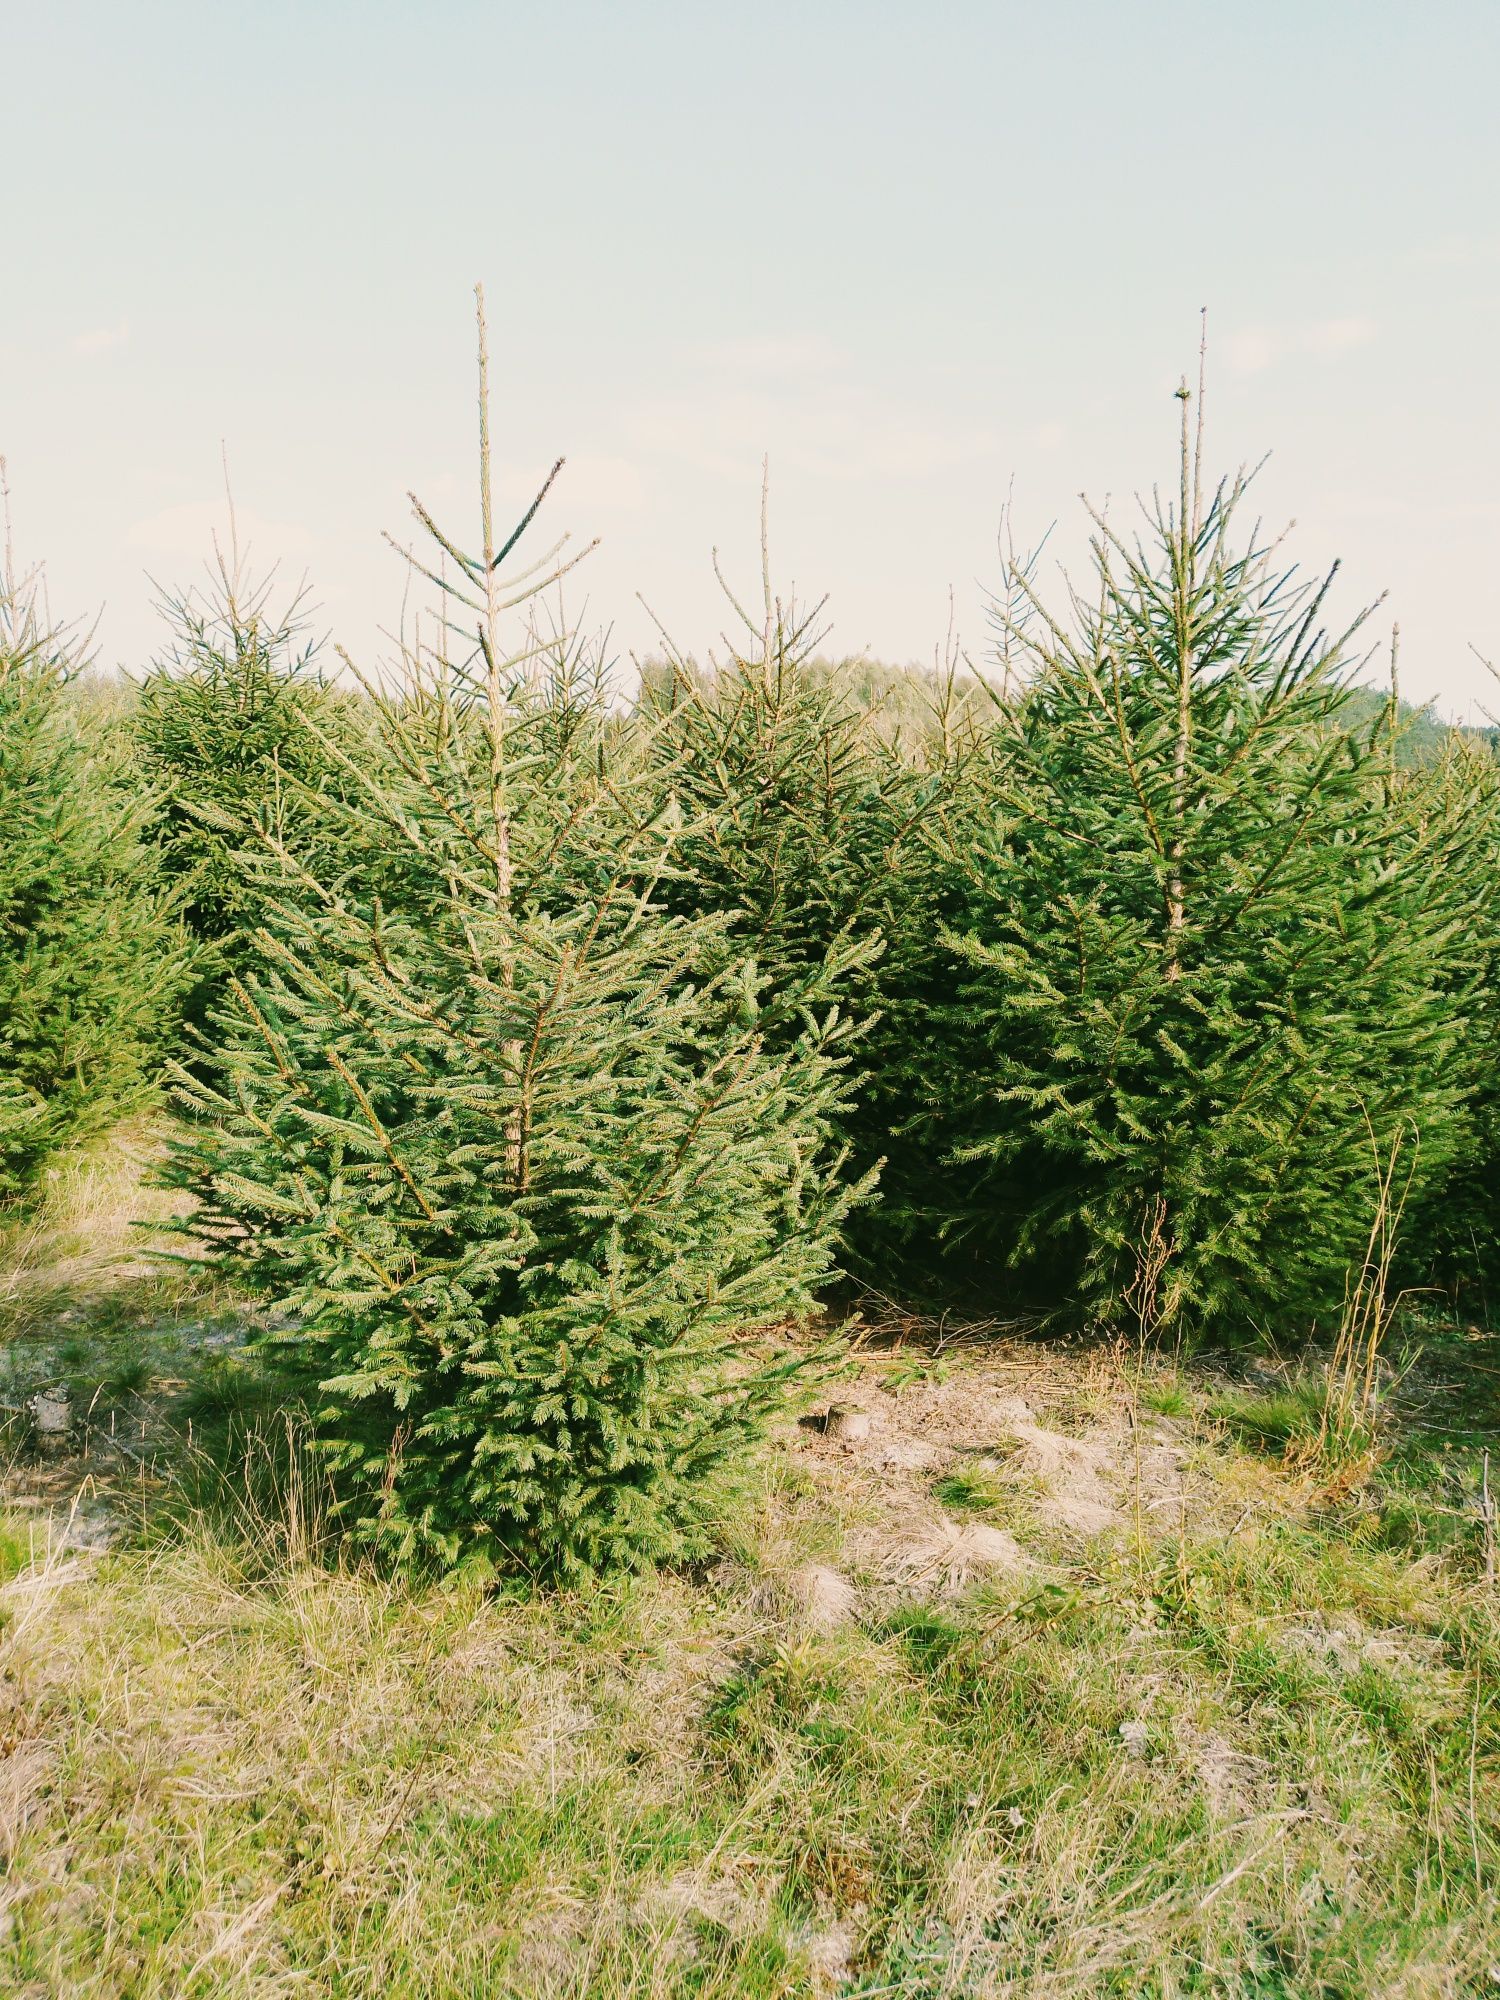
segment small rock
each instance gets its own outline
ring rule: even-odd
[[[70,1396],[66,1388],[40,1391],[29,1400],[27,1407],[39,1435],[45,1437],[64,1437],[73,1427],[73,1410]]]
[[[872,1419],[869,1413],[855,1409],[835,1408],[829,1412],[824,1426],[826,1434],[845,1442],[855,1442],[865,1438],[871,1433]]]

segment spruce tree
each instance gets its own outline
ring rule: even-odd
[[[1175,500],[1152,505],[1143,537],[1129,541],[1096,516],[1093,585],[1054,619],[1025,575],[1011,580],[1030,616],[1007,621],[1027,685],[1000,713],[979,810],[946,859],[965,912],[949,933],[955,986],[944,1063],[916,1084],[914,1113],[933,1151],[968,1177],[959,1200],[950,1181],[929,1216],[933,1229],[1005,1261],[1030,1299],[1089,1321],[1172,1332],[1299,1331],[1334,1313],[1368,1231],[1380,1168],[1401,1135],[1416,1142],[1418,1194],[1463,1144],[1463,1113],[1450,1059],[1462,1019],[1444,985],[1459,917],[1444,881],[1454,830],[1441,818],[1422,827],[1392,806],[1389,740],[1382,721],[1357,731],[1346,720],[1348,635],[1330,640],[1319,625],[1327,587],[1300,584],[1254,536],[1243,551],[1232,540],[1243,481],[1203,494],[1184,387],[1181,479]]]
[[[161,600],[171,641],[142,684],[132,726],[142,770],[158,796],[150,828],[167,873],[181,890],[186,921],[201,945],[197,978],[183,1010],[189,1022],[201,1028],[231,972],[254,956],[253,935],[268,917],[254,860],[257,829],[271,830],[295,850],[316,834],[318,816],[307,808],[307,795],[340,783],[342,766],[321,739],[325,732],[341,743],[357,736],[354,701],[323,683],[318,670],[318,648],[307,639],[300,595],[281,607],[273,599],[274,575],[254,580],[240,552],[231,505],[228,553],[216,546],[208,587]]]
[[[0,1206],[31,1196],[55,1155],[96,1135],[148,1101],[187,965],[187,947],[141,827],[149,805],[106,746],[84,734],[69,686],[82,667],[81,649],[45,622],[36,578],[16,578],[7,553],[0,586]]]
[[[423,571],[474,635],[471,654],[445,640],[408,652],[398,689],[369,689],[375,723],[369,745],[341,753],[347,791],[323,801],[343,864],[311,866],[269,827],[261,834],[276,916],[259,934],[266,964],[237,978],[218,1020],[219,1082],[177,1077],[197,1130],[177,1151],[169,1177],[202,1200],[191,1225],[232,1272],[271,1292],[300,1316],[281,1346],[305,1377],[355,1533],[395,1558],[453,1562],[473,1555],[555,1576],[680,1556],[700,1547],[721,1471],[808,1363],[754,1336],[811,1312],[854,1188],[824,1136],[845,1098],[845,1025],[832,1009],[772,1050],[728,915],[675,915],[662,904],[682,830],[633,757],[618,759],[619,717],[534,632],[507,651],[501,627],[567,566],[556,551],[508,582],[501,572],[544,496],[503,541],[493,527],[482,299],[479,551],[466,554],[413,502],[442,559]]]
[[[861,663],[831,663],[820,657],[822,604],[803,610],[773,594],[762,496],[762,615],[758,621],[725,583],[738,631],[706,670],[672,646],[643,675],[638,707],[641,743],[664,805],[682,816],[678,871],[663,891],[671,908],[733,916],[735,949],[748,951],[747,993],[776,1044],[794,1043],[810,1013],[837,1004],[858,1032],[860,1077],[841,1117],[840,1133],[865,1169],[879,1167],[893,1148],[902,1113],[888,1086],[900,1071],[900,1042],[912,1029],[905,1001],[914,933],[930,934],[930,886],[923,831],[942,811],[960,761],[945,731],[954,697],[954,675],[868,685]],[[881,1195],[855,1216],[861,1264],[874,1273],[886,1238],[883,1168]],[[917,712],[886,726],[886,707],[894,690]]]
[[[1466,1116],[1463,1145],[1444,1170],[1408,1203],[1401,1249],[1401,1276],[1414,1287],[1438,1286],[1483,1315],[1500,1287],[1500,766],[1488,735],[1454,730],[1437,755],[1404,756],[1393,790],[1394,800],[1409,826],[1412,843],[1434,849],[1434,828],[1450,830],[1434,889],[1455,904],[1460,922],[1443,967],[1444,990],[1455,1017],[1464,1024],[1449,1065],[1452,1079],[1462,1093]]]

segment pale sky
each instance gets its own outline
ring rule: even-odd
[[[1403,691],[1463,716],[1500,699],[1469,646],[1500,659],[1500,128],[1498,0],[948,0],[504,5],[504,0],[1,1],[7,214],[0,260],[0,451],[8,455],[19,553],[46,559],[54,611],[95,614],[104,661],[139,666],[158,641],[149,580],[191,582],[222,514],[220,440],[256,557],[312,584],[321,623],[367,660],[398,609],[402,576],[378,531],[404,532],[412,486],[460,541],[473,537],[472,282],[488,287],[501,483],[517,501],[560,452],[570,460],[548,509],[553,526],[604,539],[570,605],[628,649],[651,643],[640,592],[686,648],[711,645],[723,621],[710,551],[749,589],[756,573],[761,456],[771,456],[773,552],[782,586],[829,597],[835,649],[929,660],[950,615],[977,650],[1001,504],[1013,488],[1018,539],[1076,552],[1081,489],[1099,500],[1172,479],[1177,375],[1195,366],[1199,307],[1210,312],[1209,455],[1223,467],[1270,452],[1257,503],[1310,568],[1344,558],[1343,609],[1388,590],[1378,629],[1400,617]]]

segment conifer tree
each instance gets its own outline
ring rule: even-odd
[[[273,601],[274,576],[254,580],[240,552],[231,502],[229,550],[216,546],[208,589],[161,600],[172,640],[142,684],[132,724],[142,769],[158,795],[151,828],[167,873],[181,887],[186,921],[203,947],[195,987],[185,1004],[187,1020],[201,1027],[228,974],[254,956],[253,934],[268,918],[254,863],[256,828],[270,829],[294,849],[315,835],[318,819],[306,806],[307,794],[339,783],[342,767],[321,740],[325,732],[342,742],[357,735],[353,702],[322,683],[315,646],[307,641],[300,596],[280,608]]]
[[[187,946],[141,831],[147,803],[101,745],[82,734],[68,685],[81,669],[81,649],[47,626],[36,576],[17,578],[7,545],[0,587],[0,1206],[27,1198],[58,1151],[88,1139],[147,1101],[187,964]]]
[[[924,928],[931,895],[924,871],[923,829],[944,804],[958,762],[944,733],[955,685],[952,672],[918,691],[926,729],[882,728],[882,691],[862,693],[858,662],[845,669],[820,658],[822,604],[805,611],[773,594],[762,490],[762,614],[758,622],[718,573],[738,629],[706,671],[671,645],[643,676],[639,705],[646,755],[663,798],[683,819],[678,872],[663,892],[672,908],[733,916],[735,949],[749,951],[747,997],[778,1044],[796,1041],[809,1011],[839,1004],[859,1033],[860,1081],[842,1116],[841,1132],[865,1168],[878,1166],[890,1150],[899,1110],[885,1085],[899,1067],[892,1035],[909,1033],[910,1021],[886,1022],[888,967],[902,993],[911,934]],[[862,1237],[880,1239],[883,1201],[859,1212]]]
[[[824,1135],[845,1097],[844,1025],[833,1009],[772,1050],[727,915],[676,915],[662,906],[682,829],[634,759],[611,759],[619,719],[535,631],[507,651],[502,624],[568,566],[560,545],[515,577],[503,570],[548,488],[507,538],[493,527],[482,295],[479,550],[465,553],[413,502],[442,559],[422,571],[473,633],[472,653],[445,640],[409,651],[398,690],[368,689],[377,725],[367,746],[340,752],[347,794],[323,799],[334,833],[316,869],[268,828],[261,843],[276,881],[275,921],[260,932],[265,968],[239,977],[217,1021],[221,1083],[178,1077],[197,1129],[169,1172],[204,1204],[192,1223],[229,1269],[272,1292],[301,1316],[284,1356],[305,1373],[355,1532],[398,1559],[487,1559],[557,1576],[681,1555],[700,1545],[717,1474],[782,1398],[806,1359],[759,1348],[754,1331],[810,1313],[852,1198]]]
[[[1452,731],[1439,754],[1404,760],[1392,793],[1415,844],[1435,849],[1434,828],[1451,830],[1434,893],[1446,894],[1460,917],[1453,948],[1445,957],[1442,974],[1447,1002],[1461,1027],[1449,1069],[1465,1105],[1464,1143],[1444,1172],[1408,1203],[1400,1266],[1402,1278],[1414,1286],[1439,1286],[1483,1315],[1500,1287],[1500,771],[1493,742],[1484,735]]]
[[[1231,539],[1244,482],[1201,490],[1201,428],[1190,438],[1184,387],[1181,477],[1176,499],[1149,508],[1144,538],[1129,541],[1096,516],[1093,589],[1075,594],[1066,621],[1050,616],[1027,576],[1011,579],[1030,616],[1007,621],[1028,684],[998,722],[981,811],[947,855],[967,911],[949,932],[957,986],[944,1065],[913,1083],[914,1112],[934,1151],[968,1176],[961,1200],[947,1184],[931,1227],[1005,1259],[1036,1298],[1091,1320],[1170,1332],[1299,1331],[1338,1309],[1347,1270],[1367,1235],[1378,1175],[1400,1133],[1415,1141],[1419,1193],[1462,1145],[1463,1111],[1449,1061],[1462,1017],[1443,985],[1459,917],[1444,880],[1455,830],[1441,817],[1422,825],[1391,807],[1388,732],[1346,726],[1347,643],[1319,627],[1327,587],[1301,585],[1254,536],[1242,552]]]

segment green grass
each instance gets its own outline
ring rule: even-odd
[[[19,1519],[0,1516],[0,1585],[9,1582],[30,1566],[36,1555],[34,1538],[28,1526]]]
[[[295,1555],[298,1537],[267,1512],[187,1516],[79,1573],[14,1554],[8,1663],[23,1745],[47,1746],[8,1842],[8,1878],[25,1889],[0,1950],[0,1990],[97,1995],[339,1994],[673,1996],[1068,1994],[1459,1993],[1487,1974],[1500,1860],[1500,1621],[1469,1548],[1392,1547],[1362,1531],[1371,1509],[1274,1514],[1251,1528],[1155,1542],[1142,1562],[1126,1544],[1046,1580],[1004,1578],[943,1601],[881,1602],[872,1580],[858,1620],[826,1634],[758,1608],[754,1580],[827,1543],[818,1484],[772,1479],[738,1529],[740,1558],[710,1579],[660,1576],[554,1597],[408,1586]]]
[[[1178,1375],[1159,1374],[1145,1377],[1139,1385],[1138,1398],[1143,1407],[1155,1413],[1173,1418],[1185,1417],[1191,1413],[1194,1401],[1187,1387]]]
[[[944,1507],[953,1511],[989,1514],[1004,1512],[1012,1505],[1011,1491],[992,1474],[979,1467],[963,1467],[936,1481],[932,1488],[933,1497]]]
[[[971,2000],[969,1996],[1447,2000],[1488,1991],[1500,1944],[1500,1599],[1488,1584],[1476,1499],[1479,1453],[1496,1439],[1489,1405],[1450,1393],[1450,1363],[1488,1367],[1493,1345],[1436,1346],[1404,1385],[1380,1454],[1355,1470],[1282,1455],[1317,1429],[1307,1385],[1255,1395],[1184,1367],[1147,1380],[1138,1402],[1171,1419],[1185,1489],[1157,1508],[1151,1427],[1131,1421],[1131,1379],[1104,1356],[965,1348],[851,1451],[794,1426],[766,1451],[705,1566],[555,1595],[377,1575],[341,1555],[322,1464],[263,1364],[212,1340],[235,1325],[233,1302],[139,1282],[33,1296],[0,1353],[13,1391],[65,1374],[151,1446],[138,1483],[119,1490],[120,1542],[102,1558],[49,1546],[43,1507],[18,1508],[27,1480],[64,1482],[65,1467],[18,1461],[0,1528],[0,1736],[5,1758],[0,1994],[128,2000],[407,2000]],[[1003,1430],[979,1443],[972,1414],[1022,1376],[1039,1425],[1107,1448],[1118,1527],[1079,1538],[1047,1524],[1047,1478]],[[1022,1560],[954,1574],[892,1556],[945,1516],[970,1536],[1015,1529]],[[889,1470],[882,1458],[903,1407],[932,1458]],[[815,1570],[853,1598],[820,1621],[805,1583]],[[871,1356],[865,1386],[891,1386]]]
[[[1244,1390],[1221,1391],[1208,1399],[1207,1413],[1242,1441],[1264,1450],[1283,1450],[1291,1443],[1317,1436],[1325,1405],[1325,1388],[1321,1380],[1307,1378],[1282,1389],[1261,1392]]]

